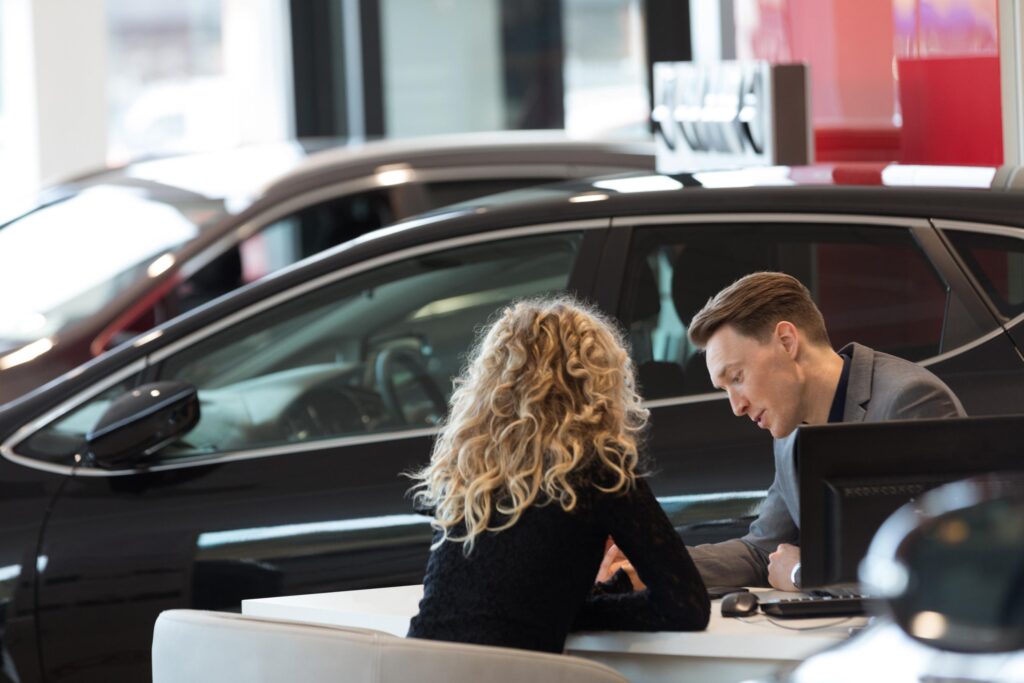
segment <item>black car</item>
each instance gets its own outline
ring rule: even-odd
[[[300,259],[412,215],[470,198],[521,187],[606,173],[654,169],[653,144],[574,140],[557,131],[503,131],[343,144],[341,140],[311,140],[243,147],[223,151],[146,160],[76,178],[44,190],[37,203],[9,220],[0,219],[0,404],[13,399],[141,332]]]
[[[771,438],[750,422],[733,417],[724,393],[711,390],[702,356],[686,342],[686,323],[710,295],[742,274],[765,269],[789,271],[808,285],[824,313],[836,347],[853,339],[928,365],[956,391],[970,414],[1024,411],[1024,197],[994,169],[813,168],[666,176],[634,175],[517,191],[444,209],[335,247],[156,328],[0,410],[0,634],[6,679],[24,681],[137,680],[148,678],[150,626],[159,612],[174,606],[234,610],[244,598],[418,583],[428,555],[429,525],[410,508],[404,471],[424,463],[458,368],[479,327],[503,304],[520,297],[571,290],[616,316],[627,331],[653,422],[648,449],[656,464],[651,486],[690,544],[741,535],[772,478]],[[136,424],[165,410],[146,397],[169,388],[187,398],[197,388],[200,422],[187,432],[187,410],[140,436]],[[876,185],[836,185],[847,178]]]

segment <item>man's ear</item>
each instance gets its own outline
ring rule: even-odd
[[[796,326],[790,322],[784,320],[777,323],[774,333],[776,338],[790,357],[794,359],[796,358],[800,349],[800,338]]]

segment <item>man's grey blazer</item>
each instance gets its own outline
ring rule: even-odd
[[[768,555],[781,543],[799,544],[799,491],[793,451],[795,432],[774,442],[775,477],[757,517],[744,538],[691,547],[690,552],[706,584],[710,586],[767,586]],[[964,408],[952,391],[930,371],[912,362],[873,350],[857,343],[850,343],[839,352],[851,357],[843,422],[870,422],[892,420],[965,416]]]

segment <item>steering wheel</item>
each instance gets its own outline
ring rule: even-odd
[[[447,410],[447,401],[425,367],[422,357],[418,352],[399,347],[383,349],[376,357],[374,368],[374,377],[384,403],[389,412],[402,424],[411,424],[395,388],[394,375],[397,368],[401,367],[410,372],[415,382],[426,396],[439,416],[443,416]]]
[[[365,431],[359,407],[345,392],[322,386],[311,389],[290,403],[282,412],[279,422],[289,442],[351,434]]]

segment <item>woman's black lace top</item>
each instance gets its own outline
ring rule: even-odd
[[[710,606],[705,586],[681,539],[643,479],[628,493],[608,494],[591,487],[575,488],[580,499],[577,509],[568,514],[556,503],[528,508],[510,529],[478,536],[471,555],[464,556],[462,543],[446,542],[430,554],[424,585],[424,595],[408,632],[411,637],[561,652],[569,630],[703,630],[708,623]],[[630,559],[647,588],[639,592],[609,593],[592,590],[609,534]]]

